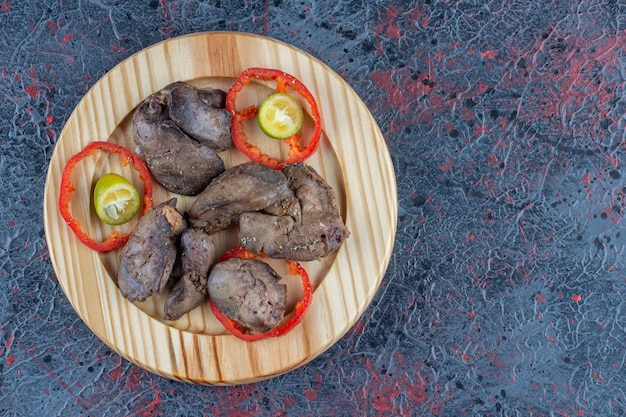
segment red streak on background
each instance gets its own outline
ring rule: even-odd
[[[70,41],[72,37],[72,35],[73,34],[69,33],[65,35],[62,40],[61,43],[63,45]]]

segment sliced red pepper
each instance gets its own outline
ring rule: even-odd
[[[108,142],[101,142],[95,141],[90,143],[82,150],[70,158],[63,169],[62,174],[59,199],[58,204],[61,215],[70,228],[81,242],[93,250],[104,253],[109,252],[122,246],[126,243],[130,236],[130,234],[121,235],[118,231],[113,231],[105,241],[101,242],[97,242],[87,235],[82,229],[78,221],[72,217],[69,208],[72,194],[76,189],[70,178],[71,174],[78,163],[82,160],[99,150],[119,154],[123,165],[131,164],[138,172],[144,187],[142,206],[142,215],[151,209],[153,204],[152,197],[152,186],[151,177],[148,169],[142,160],[136,155],[123,146]]]
[[[230,88],[226,97],[226,109],[231,115],[231,134],[234,145],[249,158],[253,161],[274,169],[281,169],[287,164],[304,161],[314,153],[318,146],[321,135],[321,117],[316,100],[306,86],[295,77],[280,70],[261,68],[250,68],[243,71]],[[286,93],[288,87],[293,90],[308,103],[314,124],[313,134],[303,147],[299,145],[301,132],[283,140],[289,145],[288,157],[284,161],[266,154],[257,146],[250,143],[249,138],[245,132],[243,122],[256,116],[258,110],[255,105],[247,106],[239,112],[236,108],[236,97],[243,88],[253,80],[270,81],[276,81],[276,91]]]
[[[220,323],[232,334],[240,339],[247,341],[254,341],[272,337],[276,337],[281,336],[289,332],[301,322],[312,300],[312,289],[309,277],[306,271],[297,261],[291,260],[285,260],[289,267],[289,273],[293,275],[299,275],[301,279],[303,290],[303,299],[297,302],[294,308],[294,315],[288,320],[281,325],[265,333],[249,333],[247,329],[234,320],[223,314],[211,299],[209,302],[213,313]],[[237,258],[249,260],[263,255],[258,255],[244,248],[241,247],[232,249],[223,254],[217,261],[220,262],[233,258]]]

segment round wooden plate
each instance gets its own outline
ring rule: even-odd
[[[61,286],[79,316],[100,339],[128,360],[154,373],[176,380],[201,384],[228,385],[254,382],[282,374],[306,363],[319,355],[341,338],[363,313],[377,290],[388,265],[393,247],[397,221],[397,194],[394,171],[383,136],[367,108],[348,84],[321,62],[293,46],[262,36],[229,32],[209,32],[182,36],[153,45],[133,55],[115,67],[96,83],[79,103],[65,124],[51,159],[45,187],[44,215],[46,236],[51,260]],[[246,343],[225,332],[205,304],[175,322],[163,320],[163,296],[156,296],[143,303],[131,303],[122,297],[116,282],[119,250],[106,255],[94,252],[79,242],[60,216],[57,204],[62,170],[68,159],[92,141],[103,140],[119,143],[134,151],[131,129],[132,112],[146,97],[172,82],[182,80],[201,86],[226,88],[247,67],[277,68],[300,78],[317,99],[323,118],[323,135],[319,149],[308,161],[334,188],[347,226],[352,234],[337,252],[321,261],[302,263],[310,274],[314,290],[313,301],[302,323],[285,336]],[[142,190],[138,175],[115,156],[100,153],[78,165],[72,179],[77,189],[72,198],[71,211],[90,236],[102,238],[112,231],[96,218],[90,194],[96,179],[105,172],[117,172],[131,179]],[[218,253],[236,245],[236,232],[227,230],[214,236]],[[227,167],[247,161],[244,156],[234,149],[221,153]],[[298,278],[287,278],[290,308],[299,297]],[[155,205],[173,196],[155,183],[154,197]],[[269,85],[253,84],[250,94],[261,97],[269,91]],[[189,207],[194,198],[177,196],[181,212]],[[135,221],[120,228],[121,232],[132,231]]]

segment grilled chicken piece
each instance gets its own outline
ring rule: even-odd
[[[258,260],[244,260],[237,258],[233,258],[216,264],[211,271],[208,281],[208,288],[209,296],[223,314],[236,321],[248,329],[259,332],[266,332],[277,326],[284,316],[286,300],[286,286],[280,282],[281,278],[268,264]]]
[[[275,213],[283,213],[294,209],[293,202],[294,194],[288,185],[287,179],[281,172],[253,162],[249,162],[231,168],[227,170],[212,181],[203,192],[199,194],[196,200],[191,207],[188,214],[189,221],[192,227],[203,229],[206,233],[211,234],[224,229],[238,221],[240,214],[244,212],[268,209]]]
[[[300,217],[288,216],[276,216],[259,212],[247,212],[240,215],[239,222],[239,239],[241,244],[249,250],[255,253],[263,252],[273,258],[284,258],[302,261],[307,261],[319,259],[328,255],[340,247],[343,242],[349,235],[349,231],[343,222],[333,189],[326,182],[314,169],[303,163],[296,163],[285,166],[283,172],[289,180],[289,185],[294,191],[300,203]]]
[[[233,145],[230,133],[230,115],[225,109],[226,92],[218,89],[199,89],[192,85],[184,82],[175,82],[162,89],[161,93],[167,96],[168,102],[169,117],[190,137],[205,145],[218,151],[226,150]]]
[[[186,227],[186,221],[176,208],[176,199],[172,199],[153,208],[141,218],[135,231],[121,251],[118,275],[118,285],[123,296],[131,301],[143,301],[153,294],[162,292],[168,281],[176,259],[178,237]]]
[[[172,192],[190,196],[195,195],[202,191],[212,179],[224,171],[224,165],[223,161],[214,149],[205,146],[187,136],[169,117],[166,102],[167,96],[157,93],[148,97],[136,110],[133,115],[133,138],[156,181]]]
[[[164,310],[166,320],[177,320],[185,314],[199,306],[207,298],[207,284],[208,272],[214,260],[215,246],[209,235],[200,230],[194,229],[186,229],[182,235],[180,241],[182,276],[172,287],[167,297]]]

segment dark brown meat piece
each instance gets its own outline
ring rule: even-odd
[[[200,228],[209,234],[225,229],[230,225],[237,222],[240,214],[244,212],[260,210],[271,208],[274,213],[293,209],[294,192],[289,188],[287,179],[281,172],[253,162],[248,162],[229,169],[213,180],[202,193],[200,193],[188,212],[190,224],[195,228]]]
[[[118,285],[123,296],[131,301],[143,301],[151,295],[162,291],[167,283],[176,259],[178,237],[186,227],[186,223],[183,217],[176,208],[176,199],[172,199],[155,207],[143,216],[138,223],[137,228],[121,251],[118,275]]]
[[[137,108],[133,115],[133,138],[156,181],[172,192],[184,195],[195,195],[202,191],[212,179],[224,171],[224,163],[215,150],[203,145],[187,136],[169,117],[166,104],[166,96],[157,93],[150,96]]]
[[[167,96],[168,102],[169,117],[188,135],[199,142],[218,151],[223,151],[233,146],[230,132],[230,115],[225,109],[225,101],[226,93],[218,89],[199,89],[192,85],[184,82],[175,82],[162,89],[161,93]]]
[[[215,246],[209,235],[200,230],[194,229],[188,229],[183,232],[180,241],[180,251],[182,276],[172,287],[166,301],[164,309],[166,320],[177,320],[185,314],[199,306],[207,298],[207,284],[208,272],[214,260]]]
[[[225,315],[251,330],[259,332],[267,332],[276,326],[284,317],[286,298],[286,286],[280,283],[281,277],[267,264],[258,260],[244,260],[237,258],[232,258],[214,266],[209,276],[208,283],[209,297]]]
[[[239,240],[242,245],[253,252],[258,253],[263,252],[273,258],[284,258],[305,261],[315,260],[326,256],[339,248],[345,239],[349,236],[349,232],[342,219],[333,189],[326,182],[314,169],[303,163],[294,163],[286,166],[283,170],[288,179],[289,183],[300,203],[300,218],[291,216],[278,216],[257,212],[248,212],[241,215],[239,221]]]

